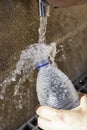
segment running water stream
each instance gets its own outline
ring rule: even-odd
[[[39,35],[39,41],[38,42],[39,44],[46,43],[46,36],[45,38],[47,24],[47,16],[43,17],[40,17],[40,22]]]

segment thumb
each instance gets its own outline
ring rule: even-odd
[[[86,108],[87,106],[87,95],[86,94],[81,98],[80,102],[80,106],[83,108]]]

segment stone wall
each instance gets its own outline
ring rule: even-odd
[[[61,70],[67,74],[72,81],[76,80],[78,77],[87,71],[86,65],[87,63],[87,12],[86,14],[87,9],[87,5],[82,5],[82,6],[67,8],[69,9],[53,9],[52,6],[50,12],[50,16],[48,19],[47,31],[46,35],[47,43],[50,44],[50,43],[55,41],[57,45],[57,50],[58,48],[59,52],[57,55],[55,60],[58,66]],[[33,0],[1,0],[0,3],[0,78],[1,76],[0,80],[1,84],[9,75],[15,68],[18,61],[20,57],[21,51],[25,49],[28,45],[35,43],[38,41],[38,32],[39,24],[38,9],[38,5],[37,1]],[[21,87],[20,85],[20,94],[16,96],[13,95],[14,91],[14,87],[16,83],[12,83],[12,84],[6,87],[6,91],[4,97],[4,99],[0,100],[0,130],[15,130],[19,127],[31,117],[35,112],[35,107],[38,103],[36,94],[36,90],[35,86],[37,73],[38,72],[34,71],[31,76],[28,80],[27,79]],[[3,87],[0,87],[0,91],[1,91]],[[22,106],[19,106],[21,101]]]

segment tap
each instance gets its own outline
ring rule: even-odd
[[[39,13],[40,17],[45,17],[47,14],[47,6],[48,4],[46,0],[39,0]]]

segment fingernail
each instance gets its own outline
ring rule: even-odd
[[[37,106],[36,104],[35,111],[41,106],[39,103]]]

